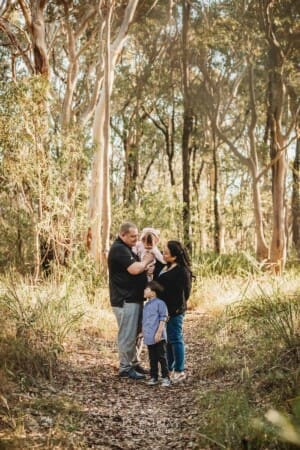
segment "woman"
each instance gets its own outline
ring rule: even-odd
[[[189,297],[191,289],[192,271],[191,273],[189,258],[185,249],[180,242],[172,240],[168,242],[163,254],[164,259],[167,263],[158,276],[157,281],[162,285],[164,289],[160,296],[165,302],[167,306],[169,314],[169,319],[167,323],[167,338],[168,342],[167,346],[168,364],[168,368],[172,375],[172,380],[174,383],[182,381],[186,378],[185,369],[185,349],[183,335],[183,321],[186,308],[186,303]]]

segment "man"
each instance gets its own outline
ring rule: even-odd
[[[146,272],[148,264],[153,260],[153,255],[150,254],[141,262],[138,257],[132,250],[138,239],[138,230],[135,224],[128,222],[121,224],[119,231],[119,235],[111,247],[108,256],[109,282],[110,299],[113,311],[116,317],[118,325],[118,336],[117,340],[119,356],[119,376],[139,380],[145,378],[145,370],[138,364],[136,350],[136,341],[139,322],[141,315],[144,298],[144,289],[147,282]]]

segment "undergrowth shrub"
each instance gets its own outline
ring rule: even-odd
[[[96,266],[95,260],[87,254],[83,255],[79,255],[71,261],[68,267],[60,278],[69,280],[70,284],[78,286],[80,285],[80,289],[82,290],[82,296],[87,299],[90,304],[94,304],[96,297],[99,297],[101,290],[107,289],[108,281],[108,276],[107,272],[100,271]],[[61,274],[61,267],[59,270]],[[105,305],[109,306],[110,304]]]
[[[202,377],[208,381],[210,387],[208,391],[199,392],[199,410],[205,409],[205,416],[199,425],[199,448],[212,450],[222,448],[229,450],[243,449],[252,450],[290,450],[295,449],[300,437],[300,413],[299,400],[300,302],[300,292],[291,278],[290,283],[269,281],[263,289],[256,280],[254,291],[247,287],[241,295],[241,299],[225,308],[223,315],[218,316],[210,330],[210,340],[211,354],[210,359],[201,371]]]
[[[198,439],[199,448],[204,449],[218,449],[222,448],[228,450],[246,449],[249,450],[265,450],[266,448],[274,450],[278,448],[275,433],[272,434],[273,443],[269,443],[272,431],[272,427],[270,425],[267,437],[265,431],[255,426],[255,420],[257,413],[251,404],[248,394],[241,387],[234,391],[230,389],[222,392],[218,391],[210,391],[201,393],[198,400],[200,408],[206,408],[205,420],[199,428]]]
[[[14,376],[24,374],[29,377],[34,377],[38,375],[43,375],[51,378],[54,365],[58,356],[64,349],[63,344],[68,333],[72,330],[83,315],[81,305],[74,305],[71,301],[72,288],[66,284],[56,285],[48,283],[40,286],[27,284],[21,278],[17,281],[10,279],[3,283],[0,299],[0,323],[1,327],[0,334],[0,365]]]
[[[253,256],[244,252],[241,253],[227,254],[220,255],[212,252],[208,253],[202,253],[199,257],[194,259],[193,266],[196,273],[201,277],[213,277],[217,275],[242,276],[246,276],[250,274],[256,274],[261,273],[262,267]]]
[[[249,299],[245,299],[237,304],[228,307],[226,312],[228,317],[235,320],[239,319],[245,321],[259,333],[267,339],[277,340],[285,345],[286,349],[293,350],[298,362],[300,357],[300,293],[286,294],[279,289],[270,294],[262,291],[261,295],[255,298]]]

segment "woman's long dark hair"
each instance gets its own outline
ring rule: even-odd
[[[176,263],[180,266],[182,266],[186,268],[190,273],[193,278],[194,278],[193,274],[192,273],[190,260],[187,251],[183,245],[178,241],[174,240],[171,240],[167,242],[167,246],[170,252],[171,256],[176,257]]]

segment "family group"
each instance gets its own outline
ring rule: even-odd
[[[192,273],[187,252],[183,245],[177,240],[169,240],[161,253],[157,245],[159,241],[159,231],[153,228],[143,228],[140,238],[137,226],[130,222],[125,222],[120,227],[118,236],[111,247],[108,256],[109,284],[110,302],[118,324],[118,331],[117,342],[119,358],[119,376],[135,380],[145,380],[148,385],[155,385],[159,383],[164,386],[184,381],[186,377],[185,366],[185,348],[183,334],[183,322],[186,309],[186,304],[191,291]],[[145,379],[149,371],[140,365],[140,356],[143,344],[147,345],[150,365],[150,379]]]

